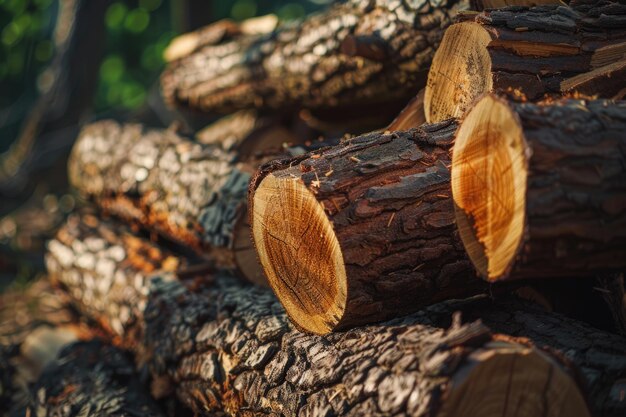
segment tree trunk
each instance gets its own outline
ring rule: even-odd
[[[29,405],[22,410],[18,411],[19,415],[71,417],[103,417],[114,416],[159,417],[164,415],[150,395],[146,386],[136,374],[132,359],[124,351],[97,340],[74,343],[62,349],[58,357],[47,365],[41,376],[32,388],[32,398]]]
[[[623,271],[626,267],[626,119],[626,105],[620,102],[567,100],[540,105],[511,103],[490,95],[478,102],[466,116],[457,133],[452,168],[452,189],[457,211],[457,222],[463,243],[472,261],[482,276],[491,281],[520,278],[589,276],[600,272]]]
[[[299,24],[285,24],[268,33],[257,35],[245,35],[223,42],[203,44],[194,35],[187,35],[189,48],[178,42],[168,66],[162,76],[162,85],[165,98],[178,106],[195,108],[207,112],[227,113],[246,108],[290,108],[297,107],[346,109],[360,105],[375,111],[372,115],[388,114],[390,120],[398,110],[391,103],[408,100],[425,83],[425,74],[446,26],[459,8],[468,7],[466,0],[448,0],[434,3],[423,0],[413,2],[375,3],[365,0],[352,0],[329,7],[324,13],[311,16]]]
[[[398,316],[444,299],[472,295],[486,288],[475,276],[456,232],[449,180],[450,147],[457,125],[451,121],[404,132],[370,134],[343,141],[340,145],[306,156],[262,167],[252,184],[249,201],[252,228],[255,245],[268,280],[294,322],[301,328],[319,334]]]
[[[228,142],[217,143],[216,134],[220,129],[201,132],[200,138],[206,145],[182,137],[170,130],[146,131],[139,125],[120,125],[112,121],[102,121],[88,126],[83,130],[70,158],[69,173],[72,185],[95,201],[108,212],[153,231],[208,256],[222,266],[236,269],[253,282],[265,282],[255,258],[245,214],[247,190],[251,174],[263,161],[295,151],[302,152],[300,148],[283,149],[282,145],[292,138],[284,129],[265,126],[261,129],[241,130],[241,135],[230,136]]]
[[[563,377],[563,365],[555,365],[554,358],[561,356],[579,368],[595,416],[624,416],[626,404],[620,397],[621,382],[626,376],[626,341],[622,338],[515,301],[494,304],[486,297],[442,303],[406,317],[385,323],[322,336],[304,334],[292,327],[278,301],[269,290],[240,283],[221,272],[209,275],[205,273],[152,271],[150,280],[145,272],[126,261],[98,268],[114,250],[124,259],[133,258],[125,239],[116,235],[122,226],[102,222],[79,227],[71,221],[61,233],[72,238],[51,244],[47,259],[51,275],[74,299],[78,306],[89,306],[90,315],[106,324],[117,301],[106,288],[113,284],[126,287],[126,295],[138,307],[135,320],[142,322],[143,333],[129,331],[125,335],[152,355],[138,360],[150,363],[153,375],[168,376],[180,399],[201,416],[224,410],[229,415],[251,415],[256,413],[292,415],[465,415],[468,409],[475,410],[475,415],[491,415],[494,409],[500,415],[576,415],[586,411],[569,379]],[[528,338],[526,342],[492,334],[478,323],[460,325],[452,313],[460,309],[473,317],[485,317],[488,326],[516,337]],[[548,350],[550,359],[531,346],[533,342]],[[89,268],[79,260],[92,254]],[[98,244],[94,238],[98,233],[102,236]]]
[[[607,82],[606,73],[593,71],[623,59],[626,51],[625,5],[615,2],[582,0],[572,2],[571,8],[557,5],[536,7],[528,9],[511,8],[464,15],[463,21],[450,27],[446,32],[432,63],[425,94],[425,112],[427,121],[436,122],[452,117],[461,117],[476,99],[486,92],[521,94],[529,100],[536,100],[545,96],[576,92],[579,86],[582,93],[600,94],[604,98],[612,98],[626,87],[626,77],[613,77]],[[580,85],[567,79],[588,72],[586,82]],[[596,82],[604,87],[593,91],[585,86]]]
[[[0,155],[0,193],[9,196],[24,200],[34,185],[33,174],[48,169],[60,160],[64,161],[79,130],[79,125],[90,111],[98,79],[98,72],[104,48],[105,34],[104,15],[110,1],[65,0],[59,3],[59,12],[55,30],[54,42],[56,53],[48,68],[41,75],[45,89],[24,121],[20,133],[15,142],[7,152]]]

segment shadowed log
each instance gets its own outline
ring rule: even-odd
[[[272,287],[293,321],[301,328],[319,334],[398,316],[441,300],[472,295],[487,288],[475,277],[456,231],[449,179],[450,147],[457,125],[451,121],[402,132],[369,134],[346,140],[334,147],[280,163],[272,162],[261,169],[251,184],[249,201],[253,237],[261,263]]]
[[[425,91],[423,88],[405,107],[393,121],[387,126],[386,130],[391,131],[407,130],[411,128],[416,128],[426,123],[424,109],[424,97]]]
[[[231,41],[203,44],[192,34],[193,46],[175,54],[176,59],[168,65],[161,78],[164,97],[176,105],[198,109],[203,111],[224,113],[247,108],[282,108],[302,106],[309,108],[345,108],[370,104],[374,115],[386,112],[392,117],[396,107],[383,104],[406,100],[424,84],[426,71],[445,28],[458,9],[467,7],[466,0],[423,0],[407,2],[391,2],[360,0],[350,0],[329,7],[324,13],[311,16],[302,22],[286,24],[266,34],[241,36]]]
[[[517,7],[464,15],[463,21],[452,26],[448,29],[435,56],[429,73],[424,100],[426,120],[434,123],[452,117],[461,117],[478,97],[487,92],[503,93],[508,92],[522,93],[528,100],[536,100],[548,95],[576,92],[579,86],[582,93],[598,94],[604,98],[612,98],[626,87],[626,77],[614,77],[607,81],[606,73],[593,71],[599,68],[623,59],[626,51],[626,5],[615,2],[583,0],[572,2],[572,8],[552,5],[523,9]],[[584,83],[568,80],[582,73],[587,73]],[[602,84],[603,88],[592,90],[587,85],[595,83]]]
[[[561,82],[561,88],[564,92],[577,93],[589,96],[604,97],[619,100],[626,97],[626,85],[624,85],[622,80],[626,79],[626,59],[614,63],[603,66],[589,72],[581,74],[565,80]],[[624,51],[624,56],[626,56],[626,47]]]
[[[159,417],[164,415],[149,394],[146,386],[139,378],[135,372],[133,361],[124,351],[96,340],[85,342],[77,342],[63,348],[58,357],[47,365],[38,381],[33,385],[31,404],[26,407],[21,415],[68,417],[103,417],[114,416]]]
[[[383,324],[320,336],[303,334],[292,327],[278,301],[269,290],[240,283],[220,272],[213,276],[154,272],[149,280],[146,273],[127,264],[103,274],[80,267],[74,249],[104,230],[116,231],[124,228],[118,224],[102,223],[89,229],[68,225],[65,233],[74,237],[72,242],[51,245],[47,260],[51,273],[75,299],[75,303],[92,305],[95,296],[108,308],[99,312],[98,321],[109,320],[109,306],[116,302],[97,289],[115,281],[119,285],[127,284],[128,294],[147,307],[135,317],[144,322],[145,334],[136,342],[153,354],[148,361],[154,375],[168,375],[179,398],[202,416],[222,410],[231,415],[259,413],[293,415],[384,415],[395,414],[453,416],[470,409],[477,415],[527,415],[571,416],[587,412],[576,391],[551,352],[547,357],[530,344],[560,350],[562,357],[579,368],[595,416],[622,416],[626,410],[623,381],[626,376],[626,341],[622,338],[512,300],[495,303],[484,297],[438,304],[418,313]],[[528,339],[526,342],[492,334],[478,323],[460,325],[452,316],[457,309],[470,317],[483,317],[493,330]],[[93,253],[96,265],[109,246],[125,247],[123,238]],[[68,279],[72,274],[82,278],[89,273],[94,279]],[[146,286],[138,288],[133,284],[140,281]]]
[[[0,296],[0,416],[9,415],[11,411],[25,406],[28,402],[30,385],[36,381],[47,364],[54,360],[63,347],[87,336],[89,332],[80,326],[75,313],[45,280],[40,280],[23,290],[9,290]]]
[[[476,104],[466,116],[457,133],[452,168],[452,188],[461,238],[474,265],[482,276],[491,281],[516,278],[589,276],[594,273],[625,270],[626,264],[626,138],[626,102],[566,100],[550,104],[515,104],[488,94]]]
[[[253,171],[265,160],[303,150],[298,147],[283,149],[283,141],[292,138],[283,131],[255,129],[253,133],[246,133],[248,129],[241,129],[241,135],[230,136],[230,142],[218,143],[216,136],[222,129],[218,127],[200,133],[203,144],[182,137],[170,130],[146,130],[140,125],[120,125],[112,121],[103,121],[86,126],[73,150],[69,165],[69,174],[72,185],[91,198],[106,211],[162,235],[209,257],[222,266],[236,269],[253,282],[262,283],[266,280],[261,275],[249,235],[246,213],[247,188]]]

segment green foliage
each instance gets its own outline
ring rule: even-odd
[[[185,29],[178,18],[188,12],[180,11],[195,3],[209,0],[114,0],[106,10],[104,21],[107,32],[106,44],[95,101],[95,110],[99,112],[118,108],[135,109],[143,104],[148,90],[158,82],[158,77],[164,66],[163,52],[172,38]],[[53,33],[60,0],[0,0],[0,89],[0,112],[24,97],[34,100],[37,94],[37,79],[54,55]],[[299,19],[333,0],[211,0],[210,15],[206,16],[206,24],[226,17],[237,21],[274,12],[282,20]]]

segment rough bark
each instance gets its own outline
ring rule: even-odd
[[[453,117],[461,117],[476,99],[486,92],[523,94],[528,100],[536,100],[548,95],[558,95],[577,92],[576,84],[566,83],[567,79],[586,73],[604,87],[592,92],[586,85],[580,85],[581,92],[594,94],[604,98],[612,98],[626,87],[626,77],[614,77],[608,83],[605,75],[592,71],[623,59],[626,51],[626,5],[605,0],[599,1],[573,1],[569,7],[550,5],[525,8],[514,7],[463,15],[459,22],[448,29],[436,54],[429,74],[425,97],[425,108],[426,118],[430,123]]]
[[[103,417],[114,416],[159,417],[164,415],[148,392],[146,386],[136,374],[132,358],[123,351],[96,339],[84,342],[77,342],[63,348],[58,357],[47,366],[38,380],[32,387],[32,397],[29,405],[22,410],[15,412],[15,416],[21,415],[43,417],[49,416],[64,417]]]
[[[69,217],[67,223],[57,234],[56,239],[49,242],[46,263],[51,274],[50,279],[54,285],[63,287],[72,300],[80,300],[76,307],[87,317],[96,318],[101,326],[114,336],[116,344],[132,348],[134,341],[142,338],[143,328],[142,312],[145,308],[149,276],[156,271],[167,272],[179,271],[182,276],[185,269],[209,270],[209,265],[195,264],[147,240],[135,236],[128,227],[114,222],[102,221],[89,214],[75,215]],[[64,275],[59,273],[58,268],[66,268]],[[120,280],[115,279],[116,274],[120,274]]]
[[[241,36],[231,41],[203,44],[198,42],[184,54],[174,54],[177,59],[169,64],[162,76],[162,85],[165,98],[179,106],[196,108],[208,112],[227,112],[248,108],[281,108],[303,106],[309,108],[337,108],[378,103],[377,112],[386,112],[383,103],[409,99],[425,83],[425,74],[445,27],[459,8],[468,6],[464,0],[424,0],[407,2],[393,1],[351,0],[332,6],[323,13],[311,16],[304,21],[283,25],[266,34]]]
[[[566,100],[542,104],[522,104],[505,101],[494,96],[486,96],[470,111],[459,128],[454,148],[452,186],[461,236],[470,257],[481,274],[490,280],[545,277],[573,277],[613,271],[620,272],[626,268],[626,138],[626,102]]]
[[[277,155],[288,155],[292,152],[303,152],[299,147],[282,150],[285,135],[258,132],[255,142],[266,141],[264,145],[253,145],[246,142],[250,135],[236,135],[231,142],[216,143],[215,131],[203,133],[202,141],[214,143],[202,144],[183,137],[171,130],[146,130],[140,125],[120,125],[112,121],[102,121],[85,127],[70,157],[69,172],[71,184],[81,192],[93,199],[106,211],[164,236],[211,258],[224,267],[237,269],[254,282],[263,282],[263,277],[258,274],[257,262],[254,256],[245,214],[248,184],[253,170],[265,160]],[[238,159],[244,154],[248,155],[245,160]],[[262,152],[250,147],[263,148]],[[241,154],[236,151],[245,147]]]
[[[457,125],[450,121],[402,132],[369,134],[346,140],[336,146],[303,157],[263,166],[251,185],[249,202],[254,241],[269,282],[295,323],[308,331],[322,333],[399,316],[445,299],[472,295],[486,288],[475,276],[456,231],[450,185],[450,147]]]
[[[321,336],[307,335],[293,328],[278,301],[269,290],[240,283],[222,273],[211,275],[172,274],[155,272],[150,280],[138,269],[116,267],[105,275],[95,273],[96,260],[89,271],[77,265],[79,256],[72,251],[91,238],[75,231],[72,244],[57,241],[48,255],[49,270],[79,304],[93,305],[94,297],[101,300],[100,305],[109,306],[116,301],[97,288],[105,288],[114,281],[127,287],[127,295],[146,307],[136,318],[144,322],[145,331],[137,343],[153,354],[148,361],[155,375],[168,375],[179,398],[202,416],[222,410],[231,415],[273,414],[294,415],[432,415],[443,414],[450,387],[446,382],[460,374],[477,351],[497,353],[490,344],[495,338],[477,324],[455,325],[447,331],[453,321],[453,312],[461,309],[468,318],[482,317],[494,331],[528,339],[538,346],[553,350],[578,367],[589,394],[589,402],[596,416],[623,416],[626,404],[621,397],[626,370],[626,341],[618,336],[596,330],[588,326],[516,301],[493,302],[485,297],[442,303],[406,317],[382,324]],[[544,407],[556,406],[559,401],[546,400],[542,393],[550,391],[551,382],[529,385],[531,390],[538,386],[542,394],[528,396],[520,403],[532,408],[529,415],[551,414]],[[486,390],[472,399],[488,396],[507,382],[497,383],[499,377],[517,374],[518,369],[504,365],[498,367]],[[122,226],[101,224],[92,227],[94,233],[113,233]],[[108,321],[108,308],[92,312],[102,322]],[[100,258],[109,248],[103,247],[92,253]],[[125,249],[123,238],[116,244],[106,244]],[[139,288],[134,285],[141,279],[146,284]],[[88,272],[96,279],[84,278]]]

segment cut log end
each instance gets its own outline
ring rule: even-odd
[[[252,230],[259,257],[270,284],[294,322],[303,329],[318,334],[328,333],[338,324],[345,310],[347,295],[346,273],[340,246],[322,206],[298,177],[289,174],[298,167],[269,174],[260,184],[254,196]],[[302,283],[309,277],[317,277],[315,282]],[[298,267],[293,267],[297,259]]]
[[[479,24],[471,22],[465,22],[452,26],[446,31],[439,49],[434,58],[428,79],[424,100],[426,119],[430,124],[448,119],[461,117],[473,102],[484,93],[491,90],[493,82],[491,75],[491,60],[486,48],[491,41],[489,33]]]
[[[488,94],[468,114],[458,133],[455,144],[451,178],[459,232],[471,260],[481,275],[490,281],[497,280],[506,274],[517,253],[524,231],[526,177],[527,168],[525,156],[526,146],[521,127],[516,116],[504,101]]]
[[[509,415],[522,416],[590,416],[586,403],[573,379],[552,358],[540,351],[517,343],[506,341],[492,341],[483,348],[471,353],[466,365],[451,380],[446,399],[437,417],[450,417],[459,415],[476,416],[505,416]]]

